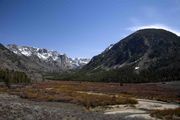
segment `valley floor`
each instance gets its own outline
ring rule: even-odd
[[[10,91],[1,89],[0,96],[0,120],[155,120],[158,118],[151,117],[150,114],[153,110],[174,109],[180,107],[179,102],[179,94],[178,92],[180,88],[180,82],[160,83],[134,84],[125,84],[121,85],[116,83],[98,83],[63,81],[57,82],[51,81],[35,84],[21,88],[15,88]],[[103,96],[120,94],[124,97],[125,96],[131,96],[132,98],[137,100],[138,104],[122,104],[112,105],[98,106],[87,108],[87,106],[83,106],[82,102],[85,102],[80,99],[73,99],[68,101],[68,99],[63,97],[71,97],[72,91],[77,93],[75,95],[81,94],[86,95],[85,97]],[[51,98],[49,102],[49,95],[52,94],[59,97]],[[179,117],[174,114],[173,119],[179,119]],[[161,97],[163,101],[168,101],[166,102],[158,101]],[[39,93],[39,94],[35,94],[33,90]],[[81,100],[81,102],[77,102],[76,100]],[[61,94],[66,93],[65,96]],[[38,95],[42,94],[42,96]],[[92,101],[88,101],[89,103]]]
[[[103,114],[98,113],[94,113],[86,111],[82,106],[75,105],[73,104],[57,102],[37,102],[25,100],[13,95],[1,94],[0,95],[0,120],[89,120],[108,119],[116,119],[116,117],[112,117],[109,115],[104,116]]]

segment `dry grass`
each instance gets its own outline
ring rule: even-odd
[[[6,93],[10,90],[4,85],[0,85],[0,94],[2,93]]]
[[[72,91],[68,89],[63,88],[63,89],[58,88],[58,89],[45,90],[41,89],[42,90],[37,89],[33,89],[29,88],[30,89],[24,89],[24,92],[19,94],[22,98],[31,99],[31,100],[40,101],[54,101],[67,102],[79,104],[84,106],[87,108],[99,106],[111,105],[122,104],[135,104],[138,102],[134,99],[129,97],[126,97],[122,95],[107,95],[109,94],[103,95],[83,93],[80,93],[76,91]]]
[[[54,101],[67,102],[79,104],[86,106],[87,108],[97,106],[111,105],[118,104],[135,104],[138,102],[133,98],[135,97],[140,98],[157,99],[155,100],[172,101],[179,102],[179,89],[174,89],[173,87],[167,88],[166,84],[159,84],[161,83],[155,84],[154,83],[148,84],[123,84],[123,87],[121,84],[115,83],[104,83],[88,82],[66,81],[46,81],[48,82],[38,83],[28,86],[22,88],[18,88],[11,90],[10,89],[8,93],[18,95],[24,98],[37,101]],[[87,94],[89,93],[96,93],[94,94]],[[97,93],[101,93],[101,95],[99,94],[95,94]],[[0,89],[0,91],[4,91],[2,90]]]
[[[122,104],[136,104],[137,102],[135,99],[129,96],[121,94],[111,94],[106,93],[102,94],[100,94],[90,91],[95,94],[89,94],[89,92],[86,87],[86,84],[66,84],[61,84],[54,82],[50,82],[47,84],[48,83],[35,84],[31,86],[24,88],[13,90],[14,91],[10,93],[13,94],[15,94],[20,96],[20,97],[32,100],[39,101],[45,101],[68,102],[82,105],[86,107],[87,108],[99,106],[111,105]]]
[[[0,93],[3,93],[8,92],[8,88],[3,86],[0,86]]]
[[[73,100],[77,100],[77,102],[83,105],[88,108],[100,106],[112,105],[123,104],[137,104],[137,101],[134,99],[129,97],[125,97],[120,95],[101,95],[82,93],[77,93],[72,97],[76,98]]]
[[[180,118],[180,108],[175,108],[177,109],[172,109],[158,110],[152,111],[151,116],[159,118],[165,120],[179,120]]]

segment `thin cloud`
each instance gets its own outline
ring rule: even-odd
[[[141,29],[146,29],[151,28],[160,29],[164,29],[172,32],[179,36],[180,36],[180,31],[174,29],[168,26],[161,24],[153,24],[151,25],[137,26],[135,26],[128,28],[128,30],[133,31],[133,32]]]
[[[142,12],[144,16],[145,17],[150,19],[154,19],[162,17],[161,16],[161,14],[159,14],[159,10],[156,8],[152,6],[146,6],[142,8]]]

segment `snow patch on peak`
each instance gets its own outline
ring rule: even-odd
[[[110,50],[114,45],[115,44],[111,44],[108,48]]]
[[[79,66],[77,67],[82,66],[89,63],[90,59],[86,58],[69,58],[69,60],[73,67],[74,66]]]
[[[37,53],[37,56],[41,59],[46,60],[50,57],[49,56],[48,54],[43,54]]]
[[[115,44],[110,44],[102,53],[109,51],[114,45]]]
[[[135,67],[135,70],[137,70],[141,67]]]
[[[32,53],[28,51],[21,51],[22,54],[26,56],[31,56]]]

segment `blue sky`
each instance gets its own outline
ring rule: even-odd
[[[180,0],[0,0],[0,43],[6,44],[10,44],[27,45],[36,47],[45,48],[52,50],[56,50],[61,53],[65,53],[71,57],[91,57],[100,53],[107,47],[111,44],[117,42],[124,37],[138,29],[151,27],[168,29],[180,35]]]

